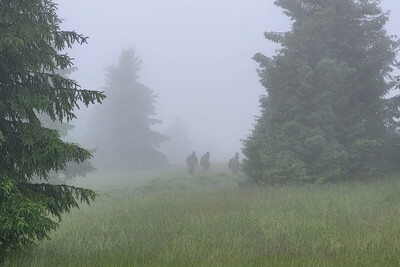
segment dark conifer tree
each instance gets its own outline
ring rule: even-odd
[[[12,250],[24,248],[36,241],[46,238],[49,231],[55,229],[58,224],[52,217],[61,218],[62,213],[67,212],[73,207],[78,207],[78,201],[90,202],[97,195],[91,190],[64,185],[52,185],[46,182],[51,171],[63,170],[68,162],[83,162],[91,157],[89,151],[61,140],[59,132],[42,126],[36,114],[41,113],[48,115],[51,119],[68,122],[75,117],[74,110],[80,102],[86,106],[102,100],[105,96],[100,92],[81,89],[77,82],[62,76],[56,72],[70,68],[72,64],[71,58],[65,53],[60,52],[67,48],[71,48],[74,43],[85,44],[86,38],[73,31],[60,31],[60,21],[56,13],[57,5],[51,0],[5,0],[0,2],[0,203],[0,259]],[[33,176],[42,178],[42,183],[36,184],[30,183]]]
[[[278,183],[297,183],[340,180],[367,177],[374,174],[377,170],[389,168],[387,163],[398,157],[398,153],[392,149],[398,138],[399,96],[392,91],[398,87],[392,73],[397,64],[396,57],[399,47],[399,39],[388,35],[384,27],[388,19],[388,13],[383,12],[379,5],[380,1],[348,0],[278,0],[274,3],[283,8],[285,13],[293,21],[291,30],[285,33],[265,32],[265,38],[282,46],[272,58],[257,53],[254,58],[260,64],[259,73],[262,85],[267,89],[267,96],[261,98],[262,114],[258,119],[252,134],[245,140],[243,152],[246,156],[243,165],[244,170],[255,182]]]

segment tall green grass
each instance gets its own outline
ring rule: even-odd
[[[400,266],[400,179],[393,177],[365,183],[357,182],[329,185],[288,186],[280,187],[240,187],[237,182],[238,178],[219,172],[191,177],[182,174],[174,176],[156,175],[148,181],[103,191],[100,198],[89,207],[85,206],[64,216],[60,229],[51,234],[51,240],[39,243],[37,247],[26,253],[6,260],[5,266]]]

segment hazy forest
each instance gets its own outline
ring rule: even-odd
[[[164,1],[48,0],[0,0],[0,266],[400,266],[400,260],[400,149],[400,39],[396,36],[400,19],[400,4],[394,0],[353,0],[195,1],[173,0]]]

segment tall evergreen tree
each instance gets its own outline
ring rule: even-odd
[[[106,97],[100,92],[81,89],[76,81],[61,76],[57,71],[70,68],[72,64],[71,58],[65,53],[60,52],[67,48],[71,48],[74,43],[85,44],[86,38],[73,31],[60,31],[60,21],[56,13],[57,7],[52,0],[2,0],[0,4],[0,201],[0,259],[12,250],[24,248],[35,241],[45,239],[49,231],[55,229],[58,224],[52,217],[61,218],[62,213],[67,212],[73,207],[78,207],[78,201],[90,202],[97,195],[91,190],[64,185],[53,185],[46,183],[50,172],[63,170],[69,161],[82,162],[91,157],[89,151],[61,140],[59,132],[42,126],[36,114],[40,113],[47,114],[51,119],[68,122],[75,117],[74,110],[80,102],[87,106],[100,101]],[[30,183],[33,176],[39,176],[43,182],[39,184]]]
[[[90,160],[83,161],[85,162],[77,163],[73,161],[67,162],[65,169],[57,172],[52,172],[49,176],[48,182],[54,184],[72,184],[74,178],[78,177],[83,177],[87,174],[96,170],[93,166]],[[63,122],[57,121],[59,120],[53,121],[48,115],[41,113],[43,114],[36,114],[42,125],[44,127],[56,130],[60,133],[60,137],[63,138],[67,136],[69,131],[76,127],[69,123]],[[77,71],[77,67],[72,67],[70,68],[57,70],[54,72],[66,78],[73,72]],[[40,177],[36,177],[31,181],[36,182],[40,182]],[[89,152],[92,154],[97,150],[95,149],[89,149]]]
[[[399,42],[396,37],[388,35],[384,27],[388,19],[388,13],[383,12],[379,5],[381,1],[359,0],[276,0],[275,4],[283,8],[285,13],[293,22],[291,30],[285,33],[265,32],[265,38],[282,46],[272,58],[257,53],[253,58],[260,64],[259,73],[262,85],[267,89],[267,95],[261,98],[262,112],[251,135],[244,142],[243,152],[247,157],[242,165],[244,170],[255,182],[276,183],[297,183],[340,180],[370,176],[379,169],[388,167],[387,163],[399,156],[393,148],[398,139],[399,95],[393,96],[393,89],[397,88],[396,79],[392,75],[393,68],[397,67],[396,58],[399,48]]]
[[[123,168],[125,167],[137,169],[145,168],[167,163],[167,158],[157,149],[160,143],[168,139],[166,136],[151,129],[151,125],[162,122],[151,117],[156,114],[154,105],[156,97],[151,89],[142,84],[137,81],[141,63],[141,60],[137,57],[133,48],[122,51],[122,52],[117,66],[111,66],[106,69],[106,85],[104,89],[108,96],[107,101],[104,105],[100,106],[94,111],[89,130],[96,132],[94,139],[98,148],[96,159],[101,160],[103,166]]]

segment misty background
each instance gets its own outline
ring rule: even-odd
[[[225,0],[204,0],[200,1],[174,0],[167,1],[155,0],[84,0],[57,0],[60,18],[64,19],[61,26],[63,30],[72,30],[89,37],[88,44],[81,46],[75,45],[69,53],[78,69],[70,77],[77,80],[82,87],[94,90],[102,90],[105,84],[104,76],[106,67],[117,65],[122,50],[133,47],[143,62],[138,81],[153,90],[157,97],[155,118],[162,120],[162,124],[154,125],[152,129],[168,135],[172,125],[178,121],[181,127],[186,128],[189,139],[185,141],[196,151],[199,158],[208,150],[211,154],[211,161],[227,162],[236,152],[240,152],[242,145],[240,140],[245,138],[253,127],[255,116],[259,115],[259,96],[266,93],[261,85],[256,71],[257,65],[252,59],[255,53],[260,52],[271,57],[278,47],[264,39],[263,33],[267,31],[288,31],[290,26],[290,20],[282,14],[282,10],[274,5],[272,0],[229,1]],[[88,148],[101,147],[101,144],[94,144],[87,132],[86,125],[96,107],[92,107],[75,112],[78,118],[71,123],[76,126],[69,134],[68,140],[79,143]],[[386,28],[390,34],[398,34],[397,27],[400,23],[400,4],[395,0],[386,0],[381,2],[384,10],[391,10],[391,16]],[[184,163],[185,158],[192,151],[187,151],[184,157],[172,153],[170,148],[161,146],[161,151],[168,156],[171,163]]]

